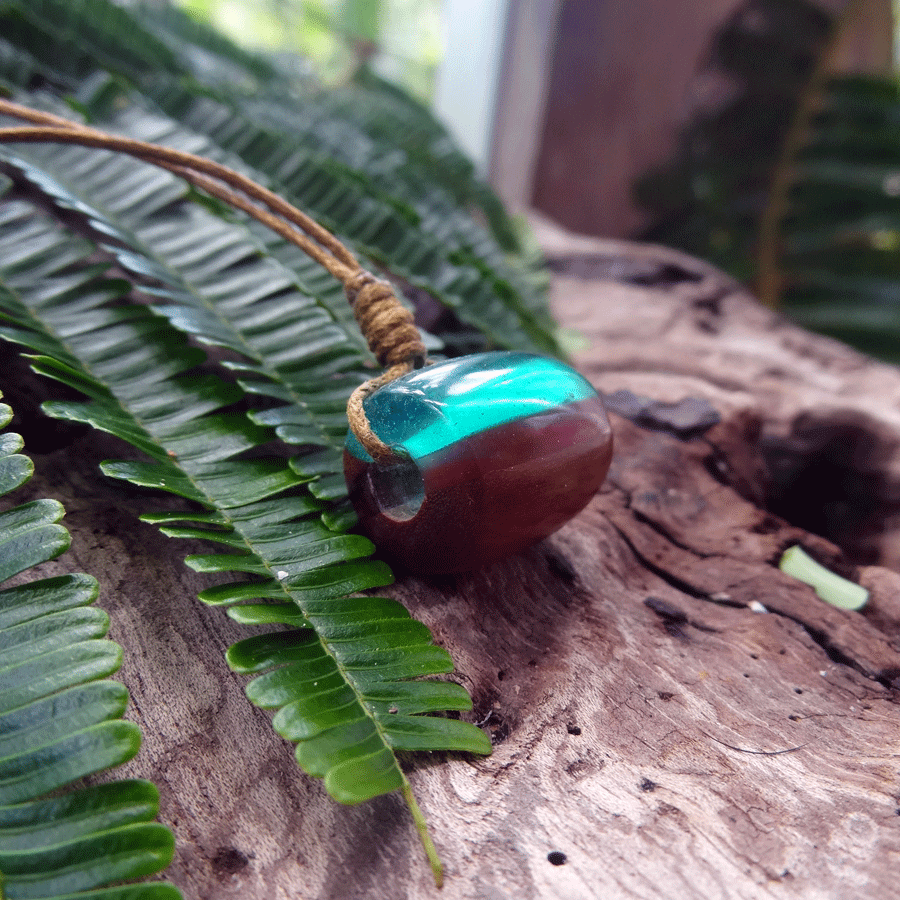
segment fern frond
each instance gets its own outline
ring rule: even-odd
[[[761,297],[804,326],[838,338],[888,362],[900,362],[900,316],[897,301],[900,286],[898,193],[900,93],[894,76],[827,77],[840,33],[858,5],[846,3],[832,13],[821,5],[796,1],[760,4],[760,18],[733,16],[719,33],[709,57],[736,89],[722,108],[699,117],[686,128],[677,157],[637,185],[638,200],[654,212],[658,223],[643,236],[704,258],[757,287]]]
[[[295,249],[167,174],[127,159],[75,148],[19,148],[13,163],[17,181],[75,213],[64,221],[87,235],[82,241],[24,203],[0,203],[0,335],[31,350],[34,369],[83,393],[87,401],[50,403],[48,413],[109,431],[141,450],[142,459],[104,464],[107,474],[185,498],[184,509],[145,515],[171,536],[209,541],[212,549],[187,558],[192,568],[226,577],[200,594],[203,601],[224,607],[235,621],[280,629],[235,645],[228,653],[230,664],[253,678],[247,691],[254,703],[275,710],[274,727],[297,746],[297,760],[343,802],[356,802],[400,788],[421,831],[425,828],[396,754],[414,749],[490,752],[489,740],[472,725],[430,714],[467,709],[472,704],[462,687],[432,677],[452,671],[449,655],[392,599],[347,596],[388,583],[391,575],[366,539],[346,532],[355,520],[340,470],[346,398],[371,365],[340,287]],[[51,72],[72,106],[107,128],[210,156],[246,172],[311,212],[396,277],[443,300],[465,322],[476,323],[496,345],[558,351],[532,260],[500,233],[509,222],[481,190],[441,128],[377,84],[349,88],[344,98],[331,100],[278,67],[244,56],[186,23],[104,0],[10,0],[0,5],[0,78],[5,38],[11,36],[21,69]],[[368,93],[409,128],[408,147],[370,122],[353,123]],[[111,255],[142,294],[140,306],[96,262]],[[313,451],[289,460],[261,451],[277,436]],[[211,365],[194,343],[216,346],[228,373]],[[472,220],[471,207],[482,208],[493,229]],[[81,44],[81,19],[92,18]],[[425,177],[430,159],[440,174]]]
[[[153,77],[141,76],[129,52],[120,49],[121,42],[146,32],[148,60],[169,51],[158,37],[168,29],[144,7],[124,10],[105,0],[43,0],[32,8],[29,0],[9,0],[0,10],[0,34],[8,21],[29,20],[31,31],[17,37],[17,46],[31,50],[35,65],[49,64],[48,51],[65,54],[70,77],[80,76],[79,102],[102,117],[111,104],[109,92],[101,89],[99,103],[92,100],[90,87],[101,70],[132,85],[141,94],[116,92],[114,99],[165,111],[188,128],[211,139],[221,150],[245,161],[257,182],[265,184],[350,242],[358,252],[448,305],[459,319],[476,327],[496,346],[560,354],[553,323],[546,308],[544,286],[527,257],[519,256],[512,239],[513,227],[489,191],[458,163],[462,156],[446,132],[421,110],[410,136],[427,137],[424,144],[398,145],[398,137],[356,124],[353,114],[366,100],[348,108],[277,73],[271,77],[222,43],[202,36],[202,26],[179,29],[179,39],[190,38],[198,53],[214,55],[215,68],[244,70],[247,79],[228,77],[217,83],[209,72],[186,75],[187,64],[146,65]],[[414,110],[374,82],[355,91],[381,97],[398,121],[413,122]],[[68,47],[61,23],[78,34],[77,21],[90,14],[88,47]],[[494,225],[495,237],[470,215],[471,206],[480,206]],[[96,59],[93,81],[88,77],[91,55]],[[107,16],[102,10],[108,5],[116,12]]]
[[[442,301],[462,320],[481,330],[496,346],[558,354],[552,325],[542,303],[533,305],[523,298],[534,288],[491,237],[438,185],[430,183],[422,171],[420,180],[412,181],[415,171],[403,154],[369,138],[350,121],[328,116],[317,100],[287,105],[287,98],[222,101],[196,96],[173,84],[145,88],[149,97],[188,128],[208,136],[219,147],[239,157],[257,173],[266,173],[268,186],[353,244],[359,253]]]
[[[392,575],[384,564],[367,558],[374,548],[365,537],[329,531],[303,486],[308,479],[280,458],[244,459],[239,452],[266,443],[271,433],[226,409],[243,392],[223,382],[199,381],[185,366],[168,363],[157,373],[134,359],[188,359],[186,338],[145,307],[127,306],[127,313],[106,321],[110,285],[89,269],[79,282],[59,275],[91,250],[62,232],[24,204],[12,202],[0,208],[0,312],[11,326],[0,327],[0,336],[46,351],[55,340],[59,352],[34,358],[35,370],[89,394],[90,401],[46,403],[49,414],[91,424],[125,439],[149,454],[152,461],[105,463],[107,474],[192,499],[204,511],[154,517],[172,532],[218,543],[226,552],[190,556],[187,562],[199,571],[237,574],[245,578],[211,588],[200,597],[225,606],[258,599],[281,601],[263,608],[268,620],[301,627],[274,641],[290,641],[284,651],[260,659],[240,644],[230,659],[245,671],[279,670],[283,693],[251,688],[264,705],[280,706],[275,726],[298,745],[298,758],[341,802],[357,802],[408,786],[395,751],[417,748],[490,752],[486,736],[471,725],[443,718],[417,718],[420,712],[437,710],[442,699],[456,709],[471,703],[459,688],[410,687],[419,676],[451,672],[451,659],[395,600],[346,597],[349,593],[388,583]],[[17,246],[22,228],[30,229],[39,252],[19,254],[12,272],[5,269],[4,260]],[[258,605],[237,605],[232,613],[240,622],[255,619]]]
[[[114,71],[129,79],[135,79],[155,69],[175,74],[186,73],[179,59],[147,29],[143,28],[127,10],[107,0],[77,0],[71,3],[60,0],[36,0],[25,2],[12,1],[0,5],[0,33],[2,40],[22,51],[27,50],[35,66],[52,73],[51,83],[65,86],[69,90],[75,89],[82,80],[100,69]]]
[[[59,790],[80,779],[128,761],[141,744],[138,727],[121,719],[129,698],[124,686],[107,678],[121,667],[121,649],[105,637],[110,623],[105,613],[93,605],[99,589],[92,577],[80,573],[23,582],[0,590],[0,843],[0,897],[13,898],[99,897],[109,900],[180,900],[180,892],[164,883],[110,887],[114,883],[156,874],[170,863],[175,845],[171,831],[154,821],[158,810],[158,793],[151,783],[140,781],[117,781],[59,794]],[[4,582],[58,556],[69,547],[69,534],[59,523],[64,511],[58,502],[38,499],[0,512],[0,581]],[[22,441],[18,434],[0,434],[0,497],[28,481],[34,469],[30,459],[20,453]],[[0,428],[8,424],[13,414],[8,406],[0,403]]]
[[[301,281],[281,263],[260,253],[266,246],[244,222],[225,220],[196,204],[174,204],[188,193],[175,177],[130,158],[74,147],[23,147],[11,158],[29,179],[61,205],[85,215],[94,228],[113,239],[104,244],[125,269],[144,281],[144,291],[156,299],[155,308],[180,331],[239,355],[227,365],[239,371],[243,388],[288,405],[259,415],[259,421],[276,427],[280,437],[293,443],[329,447],[327,475],[341,470],[340,452],[346,432],[345,402],[372,362],[342,291],[333,278],[322,283],[321,272],[306,258],[303,273],[311,277],[317,290],[326,289],[326,302],[304,290]],[[190,137],[162,121],[144,120],[141,135],[183,143]]]
[[[252,119],[254,106],[262,114],[259,121],[284,127],[285,121],[278,115],[289,109],[304,116],[304,128],[293,122],[288,130],[295,138],[323,140],[320,150],[393,185],[399,180],[408,185],[407,200],[422,199],[421,185],[438,186],[449,194],[455,206],[453,213],[473,207],[481,211],[500,250],[514,255],[522,251],[518,236],[500,201],[488,185],[476,177],[473,163],[463,153],[427,107],[364,67],[351,84],[325,92],[310,75],[298,85],[297,64],[291,68],[289,75],[263,55],[245,50],[170,5],[140,4],[135,15],[190,66],[192,60],[202,61],[191,70],[210,95],[252,104],[241,107]],[[467,229],[472,219],[464,215],[459,222]],[[381,152],[385,146],[393,149],[389,155]],[[275,112],[274,118],[265,114],[266,108]],[[364,161],[361,152],[371,154]]]

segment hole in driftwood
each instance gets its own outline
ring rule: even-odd
[[[841,547],[852,562],[859,564],[879,563],[880,537],[886,529],[888,520],[900,511],[900,485],[888,475],[888,460],[896,451],[897,435],[886,435],[883,427],[861,415],[849,412],[827,418],[807,414],[797,419],[789,436],[764,439],[762,449],[770,480],[767,506],[775,514],[795,525],[826,538]]]
[[[246,868],[249,862],[248,857],[240,851],[232,847],[220,847],[216,852],[212,860],[212,866],[218,872],[222,874],[234,874]]]
[[[474,704],[475,726],[487,730],[492,745],[496,746],[506,740],[512,731],[511,723],[499,712],[497,705],[489,700],[481,701],[475,697]],[[487,711],[483,713],[479,711],[487,703]]]

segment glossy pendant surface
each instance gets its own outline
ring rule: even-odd
[[[475,568],[515,553],[558,529],[587,504],[604,479],[612,456],[612,434],[603,404],[590,383],[569,367],[557,361],[523,353],[499,352],[468,356],[423,368],[383,386],[365,400],[364,407],[374,434],[398,452],[397,463],[377,465],[350,432],[344,450],[345,478],[362,527],[384,554],[419,572],[449,572]]]

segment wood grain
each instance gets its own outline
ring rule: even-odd
[[[129,715],[145,729],[145,748],[127,770],[154,779],[163,791],[162,817],[177,833],[178,853],[169,876],[191,900],[322,900],[440,898],[447,900],[593,900],[608,897],[662,900],[850,897],[871,900],[893,896],[900,869],[897,678],[900,673],[900,548],[897,507],[900,481],[900,374],[762,311],[733,284],[701,263],[666,251],[613,242],[584,242],[543,225],[539,232],[556,269],[552,300],[559,319],[587,339],[577,365],[602,391],[626,390],[663,400],[707,398],[722,418],[705,436],[688,441],[613,416],[617,453],[606,485],[583,513],[551,538],[516,558],[477,573],[421,579],[402,576],[390,591],[432,630],[458,663],[455,678],[473,693],[476,720],[495,738],[494,755],[482,760],[433,753],[408,760],[412,783],[447,868],[447,886],[436,892],[403,804],[393,795],[356,808],[339,807],[294,766],[290,749],[243,697],[243,680],[228,671],[221,654],[245,630],[194,598],[205,582],[179,562],[191,546],[165,539],[133,517],[159,502],[98,478],[96,461],[122,452],[112,441],[81,434],[66,448],[37,457],[38,474],[29,491],[65,501],[75,545],[61,564],[96,574],[127,660],[121,674],[133,694]],[[866,563],[861,569],[826,537],[812,535],[766,509],[772,489],[768,463],[812,419],[823,427],[849,417],[864,431],[871,452],[858,460],[885,495],[872,532],[851,551]],[[836,611],[775,567],[781,550],[798,541],[840,570],[861,577],[874,596],[863,613]]]

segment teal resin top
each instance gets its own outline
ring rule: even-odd
[[[589,382],[568,366],[558,361],[518,352],[492,352],[467,356],[423,368],[382,387],[363,403],[373,432],[386,444],[404,450],[414,459],[419,459],[470,436],[508,422],[596,396],[596,392]],[[346,440],[346,449],[360,461],[373,461],[351,431]]]

